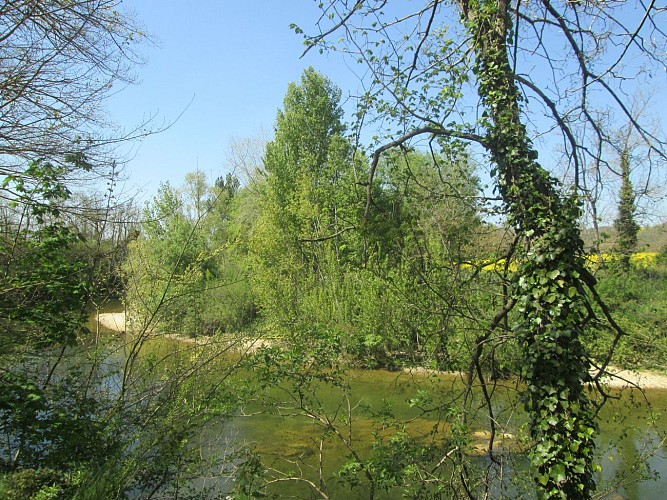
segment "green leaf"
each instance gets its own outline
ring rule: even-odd
[[[557,483],[560,483],[566,479],[565,468],[564,464],[556,464],[551,467],[550,474],[551,478]]]

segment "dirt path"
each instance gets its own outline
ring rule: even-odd
[[[649,389],[667,389],[667,375],[646,371],[637,372],[628,370],[622,370],[611,367],[607,369],[615,376],[612,377],[608,376],[602,379],[608,386],[615,387],[625,387],[629,385],[636,385],[642,388]],[[99,318],[100,324],[114,331],[121,332],[125,331],[125,312],[117,312],[115,313],[100,313]],[[419,369],[411,369],[410,371],[415,372],[420,371]]]

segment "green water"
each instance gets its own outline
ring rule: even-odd
[[[627,390],[613,394],[622,398],[608,402],[601,414],[601,427],[598,442],[598,462],[602,467],[597,479],[601,489],[609,487],[610,498],[627,498],[632,499],[663,498],[667,484],[667,448],[659,433],[667,430],[667,390],[647,390],[648,403],[639,392]],[[419,377],[383,371],[352,372],[351,402],[365,406],[352,413],[352,435],[355,448],[364,459],[371,453],[371,445],[382,428],[377,417],[371,418],[370,413],[378,413],[390,402],[396,419],[408,423],[403,427],[411,436],[427,440],[448,437],[450,428],[443,415],[421,415],[407,403],[417,391],[427,389],[439,396],[444,407],[455,405],[463,387],[461,381],[451,376]],[[314,480],[319,474],[320,439],[323,433],[323,427],[311,418],[302,417],[262,415],[236,419],[229,427],[239,441],[247,440],[260,452],[268,466],[296,475],[303,474]],[[349,489],[336,480],[336,473],[349,458],[350,453],[338,437],[329,435],[323,442],[322,451],[323,476],[327,479],[327,490],[332,498],[367,498],[367,488]],[[516,412],[518,394],[513,386],[497,390],[499,402],[494,408],[496,420],[506,424],[497,430],[516,436],[518,428],[525,422],[525,415]],[[485,428],[486,414],[481,408],[470,423],[474,432],[471,445],[480,452],[469,457],[473,466],[484,468],[490,461],[482,450],[487,448],[488,440],[480,431]],[[292,495],[298,498],[311,498],[312,490],[304,483],[282,483],[273,491],[281,496]],[[319,395],[329,410],[346,406],[339,392],[324,388]],[[635,467],[642,459],[646,459],[651,469],[663,476],[657,480],[639,481],[641,474]],[[509,460],[505,466],[524,476],[528,475],[526,462]],[[522,447],[514,438],[500,442],[500,451],[511,455],[513,449]],[[400,488],[388,492],[378,491],[375,498],[400,498]],[[510,485],[502,492],[495,490],[496,496],[518,496],[520,492]],[[384,434],[389,436],[398,429],[389,425]]]
[[[381,439],[387,440],[399,430],[422,442],[447,442],[452,436],[452,413],[462,406],[462,381],[458,377],[443,375],[411,374],[378,370],[348,372],[349,391],[321,383],[306,394],[307,406],[291,398],[290,384],[257,392],[255,401],[247,404],[231,422],[205,429],[199,441],[203,448],[245,446],[258,452],[269,477],[277,480],[268,490],[281,498],[320,498],[304,479],[325,489],[330,498],[368,498],[368,486],[364,482],[352,489],[341,481],[339,472],[354,452],[364,460],[373,453],[373,443]],[[667,390],[649,390],[642,394],[637,391],[625,390],[612,393],[621,399],[611,399],[601,411],[597,461],[602,468],[597,477],[600,488],[610,487],[604,498],[652,499],[664,497],[667,490],[667,446],[664,439],[667,428]],[[526,415],[517,410],[520,391],[510,382],[497,388],[493,410],[499,433],[511,435],[496,445],[507,460],[505,472],[519,476],[528,476],[527,465],[512,452],[522,446],[517,438]],[[482,432],[488,422],[480,391],[473,391],[470,417],[471,451],[468,455],[471,465],[482,470],[491,463],[484,451],[489,440]],[[162,355],[178,348],[179,343],[171,340],[152,341],[144,349]],[[491,489],[491,496],[532,496],[532,492],[508,483],[501,489]],[[660,476],[657,480],[641,480],[642,474],[635,466],[643,460]],[[418,396],[431,400],[425,406],[441,410],[425,412],[409,402]],[[401,498],[401,488],[396,488],[386,492],[380,488],[374,498]],[[305,415],[304,406],[314,409],[311,415]],[[301,480],[279,480],[297,476]],[[221,483],[223,493],[229,486]],[[330,418],[329,426],[323,418]]]

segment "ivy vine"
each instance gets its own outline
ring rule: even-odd
[[[482,124],[486,127],[488,148],[496,168],[495,174],[510,222],[526,243],[512,291],[519,314],[514,327],[524,358],[528,410],[532,437],[535,443],[531,451],[531,461],[536,471],[535,478],[542,495],[551,498],[588,498],[594,490],[593,464],[595,421],[586,386],[590,379],[588,362],[580,338],[586,315],[584,290],[582,285],[583,245],[578,228],[580,208],[575,196],[563,193],[558,182],[539,164],[521,117],[521,95],[516,86],[507,51],[512,32],[511,23],[496,1],[468,2],[464,14],[467,26],[472,36],[475,59],[474,71],[478,82],[478,91],[488,115]]]

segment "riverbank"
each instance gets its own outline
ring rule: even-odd
[[[99,324],[111,330],[122,333],[126,332],[126,318],[124,312],[114,312],[112,313],[98,313],[97,318]]]
[[[667,376],[656,372],[623,370],[612,367],[608,367],[609,375],[603,377],[603,382],[610,387],[619,387],[636,386],[646,389],[663,389],[667,390]],[[98,317],[100,324],[109,329],[118,332],[125,332],[126,328],[126,320],[124,312],[115,312],[111,313],[100,313]],[[196,339],[171,334],[165,335],[175,340],[194,343]],[[413,368],[408,371],[415,373],[442,373],[425,369]],[[258,341],[253,343],[252,348],[255,349],[265,345],[265,341]],[[199,338],[196,342],[200,342],[204,339]]]
[[[100,313],[97,317],[99,324],[108,329],[120,333],[125,333],[128,328],[126,320],[126,316],[124,312],[109,312],[107,313]],[[164,333],[152,332],[152,335],[184,343],[191,344],[204,345],[214,340],[213,337],[202,335],[195,337],[191,337],[174,333]],[[238,350],[246,353],[250,353],[262,348],[270,345],[270,341],[263,339],[256,339],[244,340],[242,339],[236,342]]]
[[[609,366],[606,370],[612,374],[602,377],[602,382],[611,387],[618,387],[637,386],[644,389],[667,389],[667,375],[649,371],[640,371],[624,370]]]

